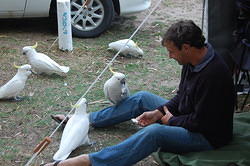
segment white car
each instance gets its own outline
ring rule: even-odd
[[[106,30],[110,26],[114,16],[116,12],[118,15],[125,15],[142,11],[150,7],[151,3],[151,0],[86,0],[87,6],[82,7],[85,2],[85,0],[71,0],[71,5],[72,29],[73,35],[80,37],[94,37],[99,35]],[[56,0],[0,0],[0,18],[20,18],[43,17],[56,16]]]

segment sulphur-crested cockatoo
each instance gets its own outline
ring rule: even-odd
[[[129,96],[129,90],[125,79],[125,75],[122,73],[112,71],[111,67],[110,70],[113,74],[113,76],[105,82],[104,87],[104,93],[106,98],[110,100],[109,101],[113,103],[113,104],[117,104],[118,103]]]
[[[126,43],[126,46],[122,49],[121,54],[125,55],[125,56],[129,55],[127,56],[133,56],[140,57],[144,55],[144,54],[143,50],[139,48],[137,44],[132,40],[126,39],[122,39],[124,40],[120,40],[113,42],[112,41],[109,45],[109,49],[119,51]],[[127,42],[128,40],[128,44]]]
[[[57,161],[60,160],[64,160],[69,156],[72,151],[81,145],[89,145],[90,143],[88,136],[89,124],[89,120],[87,112],[87,102],[85,98],[83,98],[79,100],[79,101],[76,105],[75,112],[72,116],[68,121],[64,129],[61,140],[59,149],[52,158]]]
[[[16,96],[24,89],[26,81],[28,77],[31,73],[31,66],[27,64],[26,64],[22,66],[17,66],[15,65],[16,68],[18,68],[18,70],[15,76],[4,85],[0,87],[0,99],[12,99],[16,101],[20,101],[21,99],[21,97]]]
[[[30,65],[31,63],[32,69],[33,71],[38,74],[45,73],[49,75],[53,74],[54,73],[64,76],[65,76],[68,71],[69,71],[69,67],[63,66],[61,66],[49,57],[46,55],[42,53],[38,53],[35,49],[37,47],[37,43],[33,46],[28,46],[24,47],[22,51],[24,55],[26,55],[28,58]]]

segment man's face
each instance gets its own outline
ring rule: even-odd
[[[174,59],[181,65],[187,64],[188,63],[186,57],[186,52],[184,47],[183,49],[183,45],[180,51],[179,49],[178,49],[172,41],[168,41],[166,42],[165,42],[164,46],[166,47],[169,53],[169,57]]]

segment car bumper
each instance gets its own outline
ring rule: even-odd
[[[121,0],[119,1],[120,3],[120,15],[125,15],[133,13],[140,12],[149,8],[151,4],[151,0]]]

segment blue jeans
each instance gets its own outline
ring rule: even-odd
[[[93,166],[129,166],[139,161],[148,156],[152,153],[157,151],[159,148],[163,151],[175,153],[182,153],[198,151],[212,150],[213,148],[205,138],[200,134],[191,132],[181,127],[163,125],[156,123],[145,127],[119,144],[102,149],[101,151],[89,154],[89,157]],[[97,112],[93,112],[89,114],[90,123],[95,127],[104,127],[112,125],[129,120],[136,117],[140,115],[144,112],[154,110],[161,105],[165,104],[168,100],[164,99],[160,97],[145,91],[141,91],[129,97],[117,105],[109,107]]]

